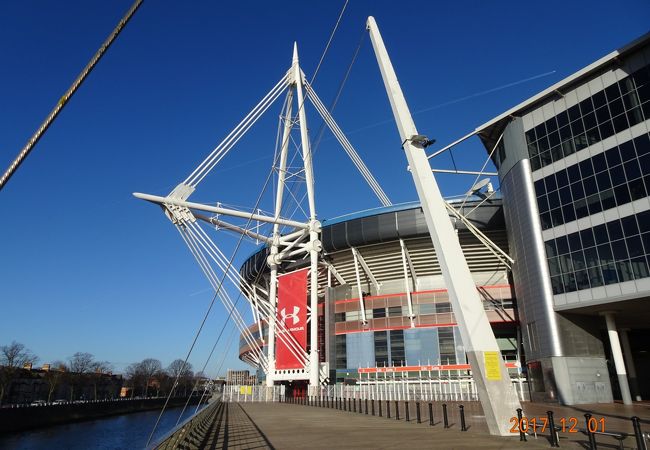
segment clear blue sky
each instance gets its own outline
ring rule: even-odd
[[[0,345],[17,339],[47,362],[84,350],[113,363],[118,371],[130,363],[151,356],[166,364],[184,355],[211,297],[207,283],[177,233],[158,208],[132,198],[133,191],[165,195],[190,172],[289,68],[293,41],[298,41],[303,70],[310,79],[343,2],[191,2],[147,1],[1,194]],[[573,2],[351,1],[314,86],[325,103],[330,104],[362,33],[367,15],[375,15],[412,110],[419,130],[444,145],[578,69],[648,31],[650,4],[646,0]],[[3,171],[127,9],[131,0],[59,2],[29,1],[0,3],[0,162]],[[370,42],[366,39],[334,115],[394,203],[416,199]],[[222,162],[214,180],[193,196],[193,200],[253,205],[271,161],[279,106]],[[315,156],[317,210],[321,219],[379,205],[335,141],[326,137]],[[201,366],[224,320],[224,309],[217,307],[190,362]],[[486,156],[477,139],[458,148],[453,156],[463,169],[479,169]],[[472,179],[441,175],[438,179],[445,196],[466,192]],[[225,366],[240,367],[234,344]],[[241,262],[254,248],[246,244],[235,261]],[[321,122],[310,112],[310,129],[317,130]],[[435,167],[451,167],[449,159],[436,159]],[[225,238],[224,249],[228,254],[235,239]],[[533,77],[537,78],[502,89],[496,88]],[[215,374],[214,361],[207,372]]]

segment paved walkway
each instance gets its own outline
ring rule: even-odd
[[[329,409],[282,403],[247,403],[239,405],[250,419],[255,422],[260,432],[272,447],[279,450],[288,449],[418,449],[498,449],[533,449],[548,448],[548,443],[542,440],[525,443],[519,442],[519,437],[507,438],[494,437],[482,433],[462,432],[458,429],[444,429],[440,423],[432,427],[428,423],[416,424],[414,418],[410,423],[403,420],[389,419],[375,416]],[[237,408],[237,404],[231,404],[230,408]]]
[[[434,404],[434,426],[429,426],[428,403],[420,403],[422,423],[416,424],[416,407],[414,402],[409,402],[409,422],[405,420],[406,410],[404,401],[399,403],[399,421],[395,417],[395,402],[390,403],[391,419],[386,418],[386,403],[382,402],[383,417],[379,417],[379,405],[375,404],[375,416],[365,413],[365,403],[362,407],[363,413],[358,413],[359,405],[351,412],[325,408],[282,403],[223,403],[205,434],[199,448],[212,449],[311,449],[432,449],[534,449],[549,448],[549,432],[528,438],[528,442],[520,442],[517,433],[511,437],[496,437],[488,435],[479,402],[469,402],[464,405],[468,432],[460,431],[459,405],[449,402],[447,406],[450,429],[444,429],[442,422],[442,406],[438,403]],[[574,416],[578,422],[577,428],[585,428],[584,413],[591,412],[597,419],[604,418],[606,430],[633,433],[629,416],[636,415],[642,418],[642,427],[646,432],[650,431],[650,404],[639,404],[629,407],[618,404],[596,405],[585,405],[578,407],[525,403],[524,410],[529,418],[546,416],[546,411],[550,409],[555,412],[556,425],[560,426],[562,418],[569,419]],[[560,434],[562,448],[588,448],[587,436],[579,432],[570,433],[568,429]],[[611,437],[600,435],[597,439],[599,448],[618,448],[618,442]],[[624,448],[637,448],[632,435],[624,441]]]

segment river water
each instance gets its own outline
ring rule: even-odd
[[[109,417],[100,419],[50,427],[24,432],[5,434],[0,434],[0,449],[23,450],[40,450],[44,449],[63,450],[88,450],[92,449],[107,450],[124,450],[143,449],[159,414],[158,410]],[[170,408],[163,414],[152,442],[174,428],[182,408]],[[187,409],[181,421],[194,412],[195,406]]]

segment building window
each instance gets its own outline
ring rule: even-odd
[[[455,342],[454,338],[453,327],[440,327],[438,330],[439,345],[440,353],[440,358],[441,364],[456,364],[456,353]]]
[[[650,210],[641,213],[614,220],[598,226],[546,241],[545,246],[552,287],[554,295],[650,277]]]
[[[635,125],[650,118],[650,65],[638,70],[627,77],[560,113],[543,123],[525,132],[532,171],[539,169]]]
[[[394,330],[389,332],[390,340],[391,360],[393,366],[405,366],[405,357],[404,334],[404,330]]]
[[[346,335],[342,334],[343,335],[336,335],[335,338],[336,365],[336,369],[347,369],[347,353],[346,355],[347,350],[346,341],[347,343]]]
[[[650,134],[644,134],[636,138],[609,149],[591,158],[568,167],[535,182],[535,188],[542,229],[547,229],[643,198],[650,194]]]
[[[374,336],[375,358],[377,367],[383,367],[388,366],[389,359],[388,350],[388,332],[384,331],[374,331]]]

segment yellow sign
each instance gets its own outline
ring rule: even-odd
[[[240,386],[240,395],[252,395],[252,386]]]
[[[496,381],[501,380],[501,376],[499,356],[499,352],[493,351],[485,351],[484,354],[485,366],[486,376],[488,380],[492,380]]]

